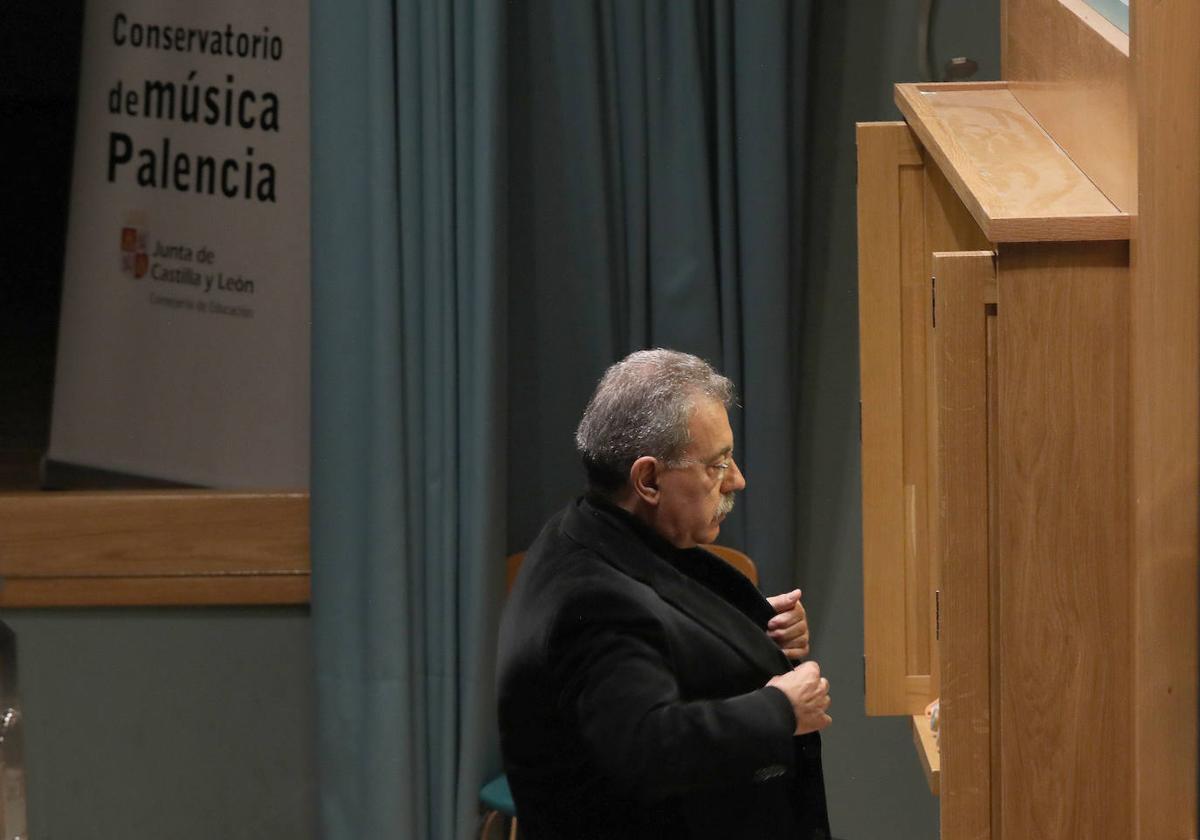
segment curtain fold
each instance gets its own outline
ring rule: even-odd
[[[313,433],[312,512],[313,626],[317,673],[319,815],[322,838],[471,837],[475,828],[479,778],[495,764],[492,641],[503,587],[506,357],[503,311],[506,291],[503,100],[504,5],[500,2],[406,2],[313,0]]]
[[[795,488],[797,358],[809,6],[784,1],[637,2],[313,0],[313,417],[312,520],[313,622],[318,694],[319,819],[323,838],[467,838],[474,831],[479,781],[496,767],[492,658],[506,550],[525,548],[547,516],[583,487],[571,433],[603,367],[634,349],[655,344],[689,350],[712,360],[737,382],[743,406],[732,417],[750,489],[725,527],[725,540],[753,554],[767,588],[789,589],[796,577]]]
[[[510,24],[511,136],[510,463],[510,485],[526,488],[510,510],[510,549],[524,548],[548,514],[583,486],[570,435],[603,368],[638,347],[667,346],[705,356],[737,383],[742,407],[732,413],[737,452],[750,486],[723,530],[722,540],[746,550],[758,561],[765,587],[791,589],[801,566],[795,521],[800,313],[810,4],[769,0],[745,4],[723,0],[572,3],[532,0],[514,6]]]

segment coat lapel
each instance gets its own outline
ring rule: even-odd
[[[779,674],[791,669],[790,663],[759,626],[734,606],[706,587],[675,568],[665,559],[659,556],[616,514],[593,506],[583,499],[570,507],[562,527],[572,539],[594,551],[607,563],[630,577],[651,587],[662,599],[710,630],[752,665],[766,673]]]

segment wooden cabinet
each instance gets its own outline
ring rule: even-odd
[[[934,311],[930,280],[934,252],[990,248],[989,243],[905,122],[859,125],[860,357],[862,406],[863,512],[867,713],[919,715],[937,694],[939,661],[935,649],[937,566],[929,561],[936,551],[936,423],[931,328]]]
[[[934,697],[940,698],[940,792],[943,839],[1133,837],[1131,797],[1113,793],[1132,790],[1132,622],[1129,502],[1129,218],[1106,199],[1001,85],[898,86],[897,100],[909,121],[858,128],[864,567],[867,711],[871,714],[919,714]]]
[[[859,126],[859,239],[869,245],[860,249],[860,327],[864,566],[867,714],[918,714],[936,693],[933,667],[935,660],[930,604],[934,590],[931,574],[929,537],[931,456],[927,423],[927,315],[929,309],[924,222],[925,169],[920,148],[904,123]]]
[[[867,708],[870,714],[915,714],[929,699],[941,698],[940,754],[920,727],[913,726],[940,803],[943,840],[1189,840],[1197,836],[1198,606],[1200,602],[1200,103],[1200,52],[1181,48],[1200,36],[1200,5],[1190,0],[1132,4],[1131,39],[1078,0],[1001,0],[1002,83],[896,86],[896,101],[906,121],[858,127],[865,624]]]

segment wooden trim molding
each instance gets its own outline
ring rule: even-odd
[[[996,770],[991,760],[991,696],[989,579],[990,575],[989,483],[996,471],[983,457],[988,451],[989,316],[982,297],[996,270],[994,251],[934,253],[933,274],[937,281],[936,368],[938,395],[938,490],[941,609],[941,654],[940,735],[941,754],[953,780],[941,794],[941,836],[950,839],[990,837],[992,781]]]
[[[1195,838],[1197,822],[1197,646],[1200,551],[1200,326],[1200,99],[1200,57],[1194,47],[1200,31],[1200,5],[1193,0],[1138,2],[1131,7],[1138,118],[1139,215],[1131,245],[1133,283],[1131,288],[1132,504],[1134,706],[1128,720],[1134,731],[1135,839]]]
[[[277,575],[236,575],[128,577],[30,578],[6,579],[0,592],[0,606],[16,608],[57,607],[266,605],[302,605],[310,602],[310,575],[296,573]]]
[[[929,278],[924,266],[926,237],[924,208],[927,200],[924,161],[911,130],[903,123],[878,123],[857,126],[861,411],[865,707],[868,715],[911,714],[922,710],[931,699],[931,597],[928,517],[926,335]]]
[[[0,493],[0,607],[262,604],[306,604],[309,596],[309,496],[301,492],[236,492],[171,490],[146,491]]]

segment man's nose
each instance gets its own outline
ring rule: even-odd
[[[740,491],[745,488],[746,484],[745,478],[735,460],[731,458],[730,461],[731,467],[727,472],[725,485],[722,489],[722,492],[733,492]]]

